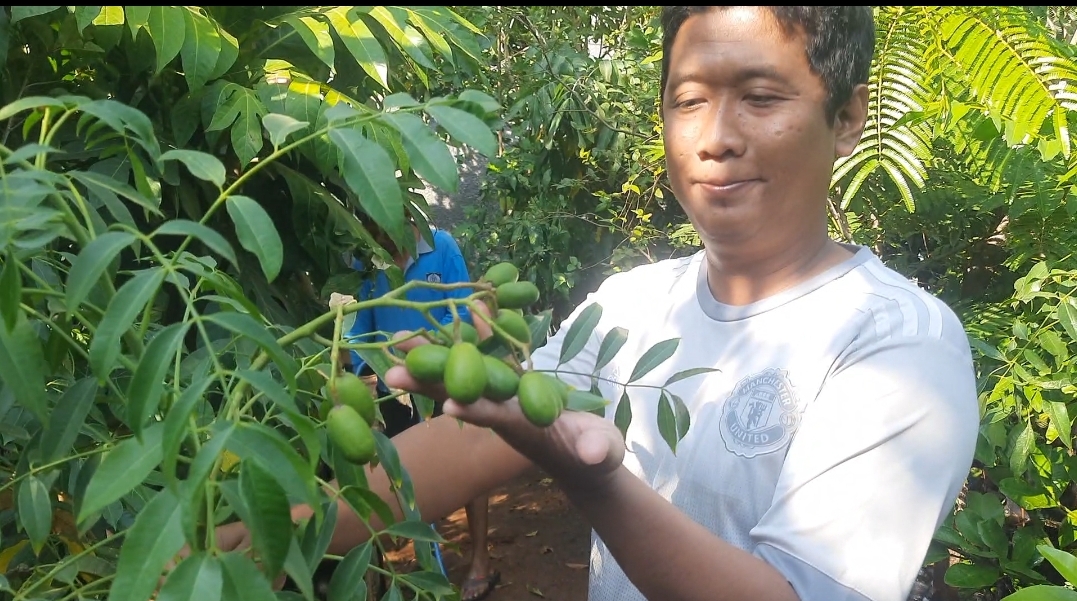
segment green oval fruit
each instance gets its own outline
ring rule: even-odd
[[[506,262],[502,262],[492,266],[488,269],[483,277],[485,280],[495,286],[517,281],[519,276],[519,271],[512,263]]]
[[[518,342],[524,344],[531,344],[531,330],[524,318],[513,310],[509,309],[500,309],[494,323]]]
[[[483,361],[483,356],[474,344],[467,342],[460,342],[450,349],[444,373],[444,384],[449,397],[458,402],[469,405],[479,399],[482,395],[487,383],[487,376],[486,367]]]
[[[349,406],[357,412],[369,425],[374,423],[375,417],[375,404],[373,395],[369,387],[357,376],[351,373],[345,372],[335,377],[335,388],[332,392],[334,398],[338,403]]]
[[[479,340],[479,336],[477,330],[471,323],[467,322],[461,321],[459,325],[460,340],[464,342],[469,342],[473,344],[477,344]],[[454,328],[453,324],[439,326],[440,338],[450,345],[455,343],[453,335]]]
[[[485,354],[483,358],[487,376],[487,382],[483,393],[484,397],[497,402],[503,402],[516,394],[520,378],[513,368],[501,360]]]
[[[496,299],[499,307],[509,309],[524,309],[538,300],[539,296],[539,291],[536,285],[529,281],[520,281],[503,284],[497,287],[495,291]]]
[[[546,374],[539,372],[527,372],[521,376],[517,394],[522,412],[531,423],[540,427],[548,427],[557,419],[562,410],[561,394],[556,386]]]
[[[419,382],[428,384],[437,383],[443,380],[450,352],[450,348],[434,344],[424,344],[412,349],[405,357],[405,366],[410,375]]]
[[[359,465],[366,464],[376,456],[376,447],[375,440],[370,426],[358,412],[346,405],[338,405],[331,410],[326,421],[327,434],[331,442],[339,449],[346,460]]]
[[[560,393],[559,398],[562,411],[567,406],[569,394],[575,389],[574,387],[554,376],[550,376],[549,378],[551,382]]]

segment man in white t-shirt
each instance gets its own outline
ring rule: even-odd
[[[662,110],[668,176],[673,192],[703,241],[704,250],[689,258],[659,262],[608,278],[534,356],[535,368],[556,369],[562,338],[572,320],[593,301],[602,304],[603,316],[583,351],[560,370],[591,373],[603,335],[616,326],[630,330],[626,345],[600,373],[605,397],[616,400],[639,357],[657,341],[681,339],[673,357],[632,384],[659,387],[678,371],[702,366],[716,369],[668,386],[684,403],[691,426],[673,454],[655,426],[659,400],[656,388],[629,387],[632,422],[624,439],[614,425],[612,404],[605,418],[568,411],[548,429],[533,428],[523,417],[516,402],[444,403],[445,415],[395,438],[425,518],[436,518],[536,465],[549,473],[593,527],[590,601],[681,600],[905,601],[935,530],[951,509],[971,465],[979,419],[971,354],[961,324],[949,308],[882,264],[867,248],[836,243],[827,237],[826,202],[835,159],[850,154],[860,141],[868,110],[867,80],[875,36],[870,7],[664,7]],[[331,549],[342,554],[370,535],[343,506]],[[388,384],[444,399],[444,391],[420,388],[400,366],[387,373]],[[242,526],[220,530],[224,549],[247,543]],[[391,499],[383,471],[371,471],[370,485]],[[586,390],[590,379],[566,374],[562,378]],[[494,431],[458,426],[454,418]],[[432,453],[455,461],[427,462]],[[308,508],[296,507],[295,518],[311,514]]]

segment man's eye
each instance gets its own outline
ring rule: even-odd
[[[687,99],[681,100],[676,103],[676,108],[689,108],[697,105],[703,102],[703,99],[699,98],[689,98]]]
[[[750,102],[754,104],[760,104],[762,105],[774,103],[778,100],[778,97],[770,95],[758,94],[751,94],[746,96],[746,99]]]

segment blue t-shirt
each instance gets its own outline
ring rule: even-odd
[[[416,280],[438,283],[471,282],[461,251],[450,233],[431,227],[434,244],[433,248],[421,238],[417,242],[418,259],[409,259],[404,270],[405,283]],[[396,307],[376,307],[357,312],[354,324],[344,336],[348,342],[369,342],[387,340],[393,333],[403,330],[433,329],[434,325],[418,310]],[[453,298],[464,299],[472,293],[472,288],[463,288],[448,290],[438,290],[430,288],[415,288],[406,293],[406,299],[415,302],[427,302]],[[374,278],[363,283],[358,292],[358,300],[363,301],[378,298],[390,292],[390,285],[386,273],[379,270]],[[451,311],[446,307],[436,307],[429,311],[432,317],[444,325],[452,323],[453,318]],[[357,374],[365,363],[353,349],[351,353],[353,368]],[[456,310],[463,321],[471,322],[471,316],[466,307],[459,305]],[[361,269],[362,265],[357,260],[353,260],[353,268]]]

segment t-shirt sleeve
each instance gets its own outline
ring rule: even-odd
[[[836,364],[814,401],[805,410],[781,472],[771,506],[751,533],[755,553],[783,573],[803,601],[905,601],[936,529],[952,507],[971,466],[979,424],[979,410],[970,353],[955,342],[939,339],[911,337],[872,343]]]
[[[442,283],[449,284],[467,282],[471,281],[464,258],[458,246],[451,236],[445,234],[436,238],[438,245],[445,244],[445,253],[442,268]],[[465,299],[473,292],[473,288],[457,288],[445,292],[445,298]],[[466,305],[460,304],[457,308],[457,313],[463,321],[471,323],[472,319],[470,313]],[[453,318],[452,312],[446,312],[441,321],[442,325],[452,324]]]

